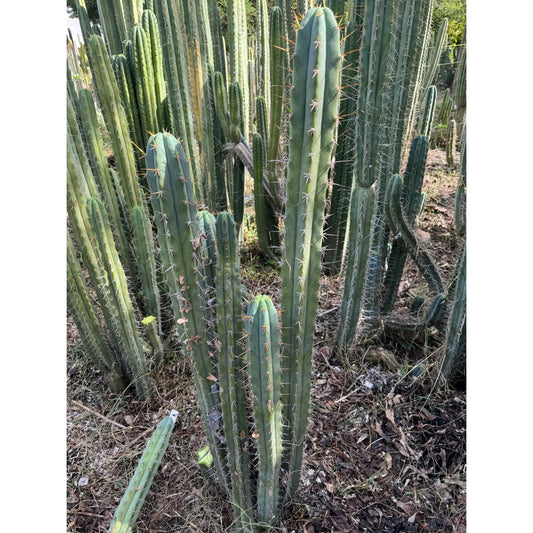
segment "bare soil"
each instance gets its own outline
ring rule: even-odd
[[[435,387],[434,376],[442,357],[443,334],[434,328],[418,336],[381,334],[357,343],[349,366],[331,362],[331,346],[337,325],[344,280],[322,278],[315,338],[311,413],[300,489],[295,499],[284,508],[275,532],[465,533],[466,529],[466,396],[464,390]],[[196,454],[206,443],[188,362],[178,353],[156,379],[158,394],[150,406],[138,402],[130,391],[116,396],[104,387],[102,377],[84,355],[74,323],[68,317],[67,496],[67,530],[72,533],[105,532],[155,425],[174,408],[180,413],[169,446],[136,525],[137,532],[231,532],[232,510],[225,496],[198,468]],[[430,151],[424,187],[428,194],[425,209],[418,222],[417,233],[432,253],[447,283],[452,275],[461,244],[453,229],[454,193],[458,174],[448,171],[443,150]],[[262,258],[250,243],[242,253],[243,281],[251,294],[270,294],[276,302],[279,298],[279,271]],[[400,313],[409,309],[413,295],[424,295],[427,289],[413,262],[407,262],[396,308]]]

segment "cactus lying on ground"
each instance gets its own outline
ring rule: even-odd
[[[163,457],[169,445],[170,438],[179,412],[172,410],[170,415],[161,420],[147,444],[132,478],[114,514],[108,533],[132,533],[135,524]]]

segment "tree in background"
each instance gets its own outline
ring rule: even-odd
[[[438,28],[443,18],[448,18],[448,43],[452,48],[462,43],[464,29],[466,24],[466,0],[437,0],[435,5],[433,17],[433,25],[434,29]]]

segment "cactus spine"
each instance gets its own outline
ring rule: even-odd
[[[282,284],[281,288],[283,345],[282,371],[283,377],[282,393],[284,414],[284,441],[286,445],[284,461],[289,474],[287,494],[290,498],[298,486],[308,417],[311,371],[311,360],[315,320],[318,302],[322,236],[327,178],[333,144],[333,134],[338,110],[340,54],[338,26],[329,8],[313,8],[308,11],[301,24],[295,48],[291,102],[289,156],[285,229],[285,246],[281,268]]]
[[[163,457],[169,445],[171,435],[178,415],[177,411],[171,411],[170,415],[161,420],[147,444],[132,478],[114,514],[108,533],[131,533],[135,524]]]
[[[271,523],[276,516],[279,497],[279,473],[282,447],[281,438],[281,406],[280,389],[281,383],[280,360],[280,339],[277,313],[269,296],[256,296],[248,306],[246,324],[249,368],[255,428],[258,433],[257,444],[259,457],[257,499],[258,517],[260,522]]]
[[[220,349],[218,355],[218,373],[220,389],[220,400],[227,456],[228,469],[230,473],[232,501],[235,513],[235,519],[240,529],[250,530],[249,525],[252,519],[252,500],[249,488],[250,478],[248,454],[248,435],[247,406],[243,371],[244,363],[242,341],[244,329],[240,270],[238,256],[237,234],[233,216],[228,213],[220,213],[216,219],[216,238],[218,261],[216,267],[217,328]]]

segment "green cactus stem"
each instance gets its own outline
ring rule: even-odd
[[[138,332],[131,300],[129,294],[125,275],[117,254],[104,205],[98,198],[90,198],[87,204],[87,212],[92,231],[92,236],[98,249],[102,273],[105,277],[109,287],[109,296],[112,303],[115,322],[121,340],[133,383],[139,396],[143,400],[149,399],[153,391],[153,385],[148,373],[148,368],[141,341]]]
[[[139,206],[135,206],[132,210],[130,216],[132,223],[134,242],[134,246],[138,269],[142,284],[142,300],[145,314],[152,315],[159,319],[161,315],[160,308],[160,296],[157,284],[157,278],[152,227],[148,216],[143,208]]]
[[[405,213],[402,208],[401,198],[402,182],[402,177],[398,174],[394,174],[390,180],[386,197],[386,214],[388,222],[397,238],[401,238],[406,246],[409,254],[424,276],[428,284],[430,291],[437,293],[443,293],[444,291],[442,280],[434,261],[426,249],[417,238],[415,233],[408,221]]]
[[[112,351],[106,341],[106,336],[100,324],[88,294],[88,290],[83,278],[72,240],[67,233],[67,305],[76,325],[86,352],[102,372],[114,390],[118,392],[124,389],[123,376]]]
[[[447,128],[446,137],[446,159],[448,167],[452,171],[455,167],[455,154],[457,139],[457,124],[455,120],[451,119],[448,124]]]
[[[220,389],[220,399],[228,466],[231,482],[231,496],[237,525],[239,529],[249,531],[252,518],[252,500],[249,486],[250,478],[248,449],[248,433],[247,406],[243,374],[244,362],[242,340],[244,332],[243,309],[241,291],[240,265],[238,259],[238,243],[236,225],[232,215],[228,213],[219,213],[216,219],[216,232],[217,258],[216,272],[217,328],[219,345],[218,362],[218,373]]]
[[[134,526],[164,455],[168,448],[177,417],[179,412],[172,410],[170,415],[161,420],[147,444],[132,478],[114,514],[108,533],[132,533]]]
[[[420,130],[420,134],[428,137],[429,139],[431,132],[431,128],[433,120],[435,109],[437,94],[437,88],[433,85],[428,88],[426,94],[426,102]]]
[[[272,524],[276,517],[279,498],[279,474],[282,453],[281,430],[282,426],[280,389],[281,385],[280,356],[280,337],[277,313],[271,299],[267,296],[260,295],[255,297],[249,304],[246,315],[246,323],[249,369],[257,447],[259,456],[257,499],[258,517],[260,522]]]
[[[197,258],[202,237],[198,225],[193,180],[186,153],[180,142],[169,133],[157,133],[150,138],[146,152],[146,178],[151,194],[151,198],[161,251],[162,266],[170,293],[173,311],[186,353],[192,357],[194,380],[204,424],[219,481],[223,487],[227,486],[223,445],[217,425],[220,415],[220,403],[216,385],[217,379],[212,356],[217,348],[208,345],[204,309],[206,305],[204,274]]]
[[[121,102],[118,88],[103,40],[98,35],[92,35],[89,41],[89,47],[93,61],[93,76],[97,81],[99,95],[106,124],[110,134],[117,167],[127,205],[130,210],[136,205],[143,205],[142,195],[138,180],[133,151],[129,135],[128,125]]]
[[[421,191],[424,176],[428,150],[428,138],[423,135],[418,135],[413,139],[404,176],[401,198],[402,209],[408,224],[413,225],[420,210],[420,206],[422,198]],[[392,311],[400,283],[408,253],[403,239],[394,239],[392,245],[389,257],[387,270],[383,284],[383,290],[381,306],[383,314]]]
[[[283,384],[282,389],[284,422],[285,464],[288,474],[287,497],[291,496],[298,487],[309,411],[312,348],[318,299],[323,224],[328,171],[330,167],[334,131],[338,112],[340,55],[339,31],[332,12],[327,8],[314,8],[309,10],[301,23],[295,48],[291,102],[289,161],[287,176],[287,201],[285,209],[285,246],[281,267],[282,285],[281,289],[283,350],[282,365]]]
[[[454,284],[454,297],[449,316],[447,331],[445,353],[443,362],[439,377],[441,381],[453,379],[457,373],[465,370],[466,332],[466,247],[464,245],[456,274],[457,278]]]
[[[467,156],[466,151],[466,124],[463,128],[461,142],[460,162],[459,171],[458,182],[456,190],[455,205],[455,227],[456,231],[459,236],[464,236],[466,232],[466,174],[467,170],[466,159]]]

